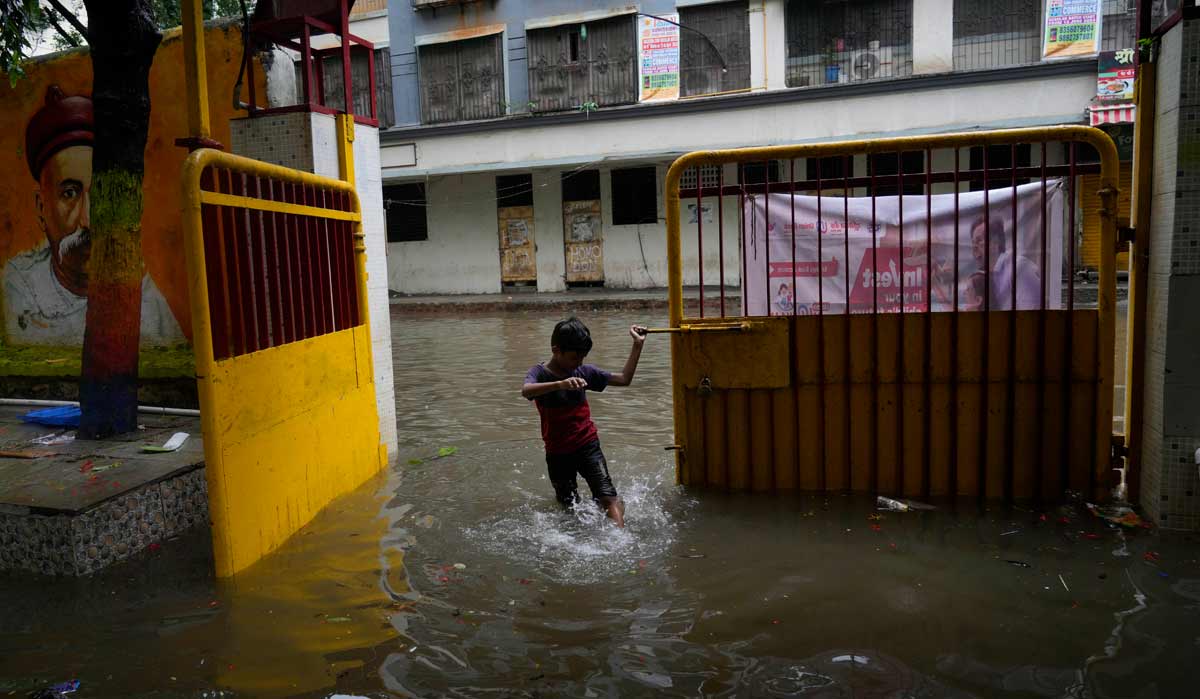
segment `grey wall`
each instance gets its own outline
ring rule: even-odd
[[[528,67],[526,59],[524,23],[528,20],[612,8],[632,6],[634,2],[609,2],[581,0],[485,0],[462,5],[415,11],[410,2],[389,2],[389,24],[396,126],[420,124],[420,105],[414,37],[500,23],[507,25],[505,37],[507,61],[506,89],[513,111],[523,111],[528,100]],[[676,13],[675,0],[641,0],[637,4],[640,11],[655,14]]]

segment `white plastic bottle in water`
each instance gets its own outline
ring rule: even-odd
[[[911,508],[904,502],[883,496],[877,496],[877,508],[879,509],[898,512],[906,512]]]

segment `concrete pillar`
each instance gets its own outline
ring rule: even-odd
[[[355,131],[354,153],[357,189],[362,209],[367,258],[369,320],[371,328],[375,386],[381,440],[386,446],[390,457],[395,455],[397,448],[396,417],[391,348],[386,255],[386,221],[383,206],[378,129],[358,124]],[[332,178],[338,178],[337,141],[336,123],[333,116],[319,113],[296,112],[234,120],[231,126],[231,151],[239,155]]]
[[[1147,304],[1143,427],[1144,441],[1140,501],[1147,514],[1161,527],[1200,530],[1200,481],[1195,453],[1200,447],[1200,317],[1195,304],[1200,295],[1200,70],[1200,19],[1192,18],[1179,23],[1163,37],[1157,70],[1157,98]]]
[[[953,69],[953,20],[952,3],[947,0],[914,0],[913,11],[913,74],[923,74],[949,72]]]
[[[786,64],[787,48],[786,43],[785,0],[762,0],[757,3],[753,2],[749,3],[749,14],[751,45],[751,86],[755,89],[782,89],[786,87]]]

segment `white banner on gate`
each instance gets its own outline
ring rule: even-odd
[[[842,198],[829,196],[818,197],[786,194],[746,195],[743,211],[743,252],[747,266],[743,289],[744,315],[801,315],[859,313],[907,312],[1001,310],[1020,310],[1062,308],[1061,278],[1065,203],[1063,180],[1054,179],[1032,183],[1017,186],[1015,222],[1012,187],[989,190],[984,191],[945,194]]]

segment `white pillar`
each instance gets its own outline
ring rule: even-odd
[[[953,4],[951,0],[914,0],[913,13],[913,74],[924,74],[950,72],[953,68]]]

